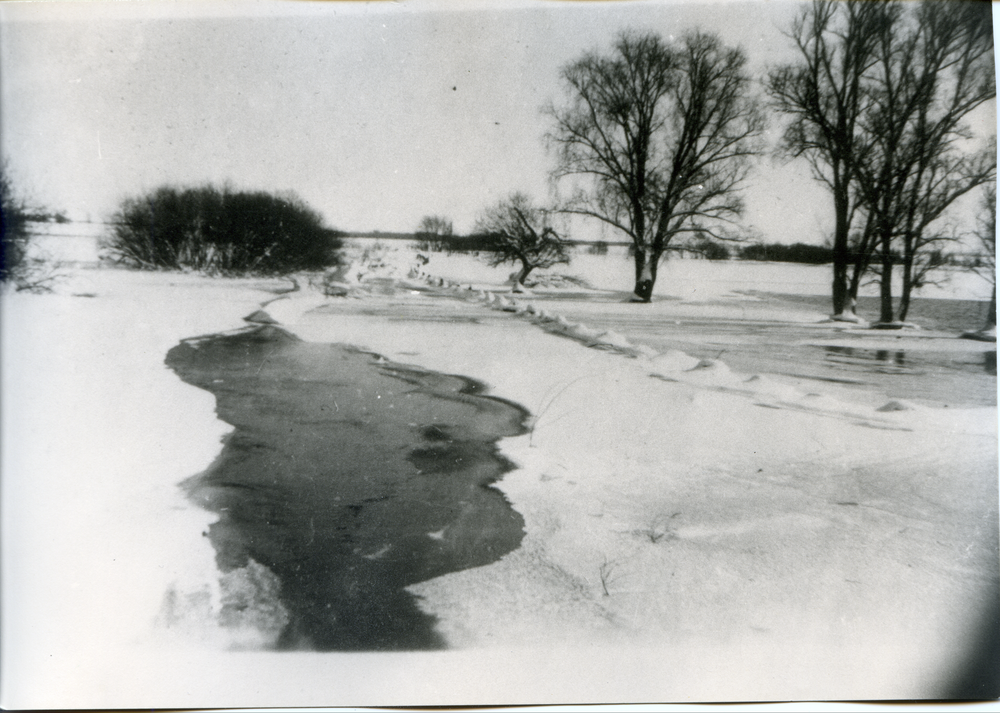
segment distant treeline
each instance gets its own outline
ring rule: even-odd
[[[448,254],[457,253],[472,253],[491,252],[496,250],[497,242],[494,236],[483,233],[478,233],[465,236],[456,235],[438,236],[423,234],[410,235],[408,239],[417,240],[417,249],[432,252],[444,252]],[[387,234],[375,233],[371,237],[383,238]],[[366,237],[361,235],[357,237]]]
[[[833,251],[831,247],[806,244],[802,243],[787,244],[771,243],[767,244],[759,243],[743,246],[739,251],[739,258],[747,260],[786,262],[813,264],[823,264],[833,262]]]
[[[756,243],[739,245],[703,238],[690,244],[673,248],[673,252],[683,257],[693,257],[710,260],[722,260],[739,259],[744,260],[786,262],[812,264],[823,264],[832,262],[832,249],[828,247],[799,243],[789,245],[778,243]],[[605,254],[607,249],[606,245],[598,243],[588,251],[592,254]],[[630,244],[628,253],[631,258],[634,249]]]
[[[831,263],[833,258],[832,248],[802,243],[787,244],[775,243],[755,243],[738,246],[702,238],[698,243],[675,250],[683,255],[691,255],[711,260],[727,260],[735,258],[745,260],[787,262],[813,264]],[[433,252],[462,253],[490,252],[494,248],[489,234],[434,236],[374,231],[366,233],[348,233],[352,237],[412,240],[418,240],[420,249]],[[572,245],[594,255],[606,255],[610,246],[628,246],[631,257],[632,245],[623,243],[568,241]]]
[[[727,260],[731,259],[809,264],[829,264],[834,260],[832,247],[798,242],[792,244],[766,243],[735,244],[703,239],[693,244],[677,248],[673,251],[680,256],[712,260]],[[397,240],[411,240],[419,242],[418,249],[432,252],[459,253],[485,253],[493,251],[495,244],[488,234],[438,236],[374,231],[366,233],[353,232],[346,234],[352,237]],[[591,255],[606,255],[611,247],[627,247],[627,257],[633,256],[633,246],[627,243],[599,241],[569,241],[570,245]],[[933,257],[937,264],[969,267],[980,264],[983,260],[978,256],[941,254]],[[896,263],[901,258],[896,255]]]

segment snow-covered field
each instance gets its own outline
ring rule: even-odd
[[[211,395],[185,384],[163,365],[165,353],[182,338],[239,327],[283,281],[134,273],[91,266],[72,267],[53,295],[4,294],[2,305],[3,546],[2,703],[5,707],[136,707],[491,704],[574,702],[916,698],[949,696],[972,665],[998,605],[997,408],[916,402],[827,382],[734,371],[722,360],[700,360],[657,340],[653,346],[587,323],[627,320],[631,309],[648,309],[664,325],[691,319],[792,325],[834,345],[865,336],[820,322],[823,313],[755,300],[743,291],[825,295],[829,268],[674,261],[660,274],[660,294],[677,298],[645,306],[624,305],[604,291],[542,290],[514,297],[504,285],[507,275],[466,257],[437,255],[408,278],[415,257],[404,243],[386,243],[377,268],[372,254],[344,274],[352,295],[328,299],[309,288],[267,306],[272,317],[304,339],[352,343],[399,361],[483,380],[495,395],[524,404],[534,415],[530,433],[499,443],[517,467],[497,485],[527,522],[523,545],[497,562],[411,587],[450,645],[445,652],[392,654],[276,653],[254,647],[253,632],[228,630],[216,621],[218,576],[204,531],[211,517],[183,500],[177,483],[210,465],[229,426],[215,419]],[[630,269],[624,258],[581,256],[566,271],[603,290],[624,289]],[[931,337],[967,355],[996,347],[924,334],[900,339],[892,348],[920,350]],[[979,297],[982,285],[956,277],[948,296]],[[188,603],[183,617],[162,616],[167,601]]]

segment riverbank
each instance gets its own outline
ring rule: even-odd
[[[590,317],[560,322],[463,291],[419,281],[384,283],[350,297],[324,300],[307,291],[273,305],[285,327],[305,341],[347,343],[430,370],[473,377],[532,412],[528,433],[500,441],[501,453],[518,466],[496,485],[526,522],[522,546],[495,563],[424,581],[409,588],[449,649],[441,652],[355,655],[253,651],[254,637],[243,631],[238,641],[216,621],[218,574],[206,530],[215,518],[185,502],[177,483],[209,467],[228,428],[215,418],[210,394],[185,384],[163,365],[164,356],[183,338],[232,329],[269,297],[275,282],[82,269],[53,296],[16,295],[4,301],[4,443],[31,444],[4,450],[3,519],[4,550],[4,705],[44,707],[486,704],[555,702],[909,698],[948,695],[958,683],[997,597],[996,407],[909,402],[866,387],[734,370],[724,357],[706,362],[658,343],[648,355],[628,350],[612,335],[571,330],[624,305],[577,300]],[[752,335],[761,321],[810,326],[815,313],[733,297],[702,299],[663,301],[657,315],[687,325],[720,314]],[[206,603],[203,613],[167,628],[159,616],[168,598]],[[496,273],[473,286],[503,290]],[[827,325],[817,339],[851,336]],[[558,314],[556,294],[544,308]]]

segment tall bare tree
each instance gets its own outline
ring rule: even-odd
[[[971,136],[963,122],[973,110],[995,97],[990,9],[982,3],[927,0],[916,6],[893,0],[878,2],[815,0],[795,22],[789,35],[801,56],[795,63],[778,68],[770,74],[767,87],[778,108],[792,116],[782,147],[787,154],[807,158],[817,179],[828,185],[834,198],[835,218],[833,299],[835,316],[852,313],[861,276],[873,264],[880,280],[881,322],[894,322],[892,275],[894,264],[902,263],[904,284],[898,319],[906,318],[912,290],[926,280],[942,241],[950,239],[939,222],[958,198],[995,176],[995,147],[971,153],[967,145]]]
[[[911,176],[901,198],[902,219],[896,251],[902,267],[902,289],[897,310],[898,321],[907,319],[913,291],[930,282],[930,272],[943,265],[942,253],[948,244],[960,241],[958,233],[943,225],[940,219],[955,200],[985,183],[994,181],[996,173],[996,142],[990,142],[992,146],[973,154],[958,154],[954,152],[937,156],[925,164],[919,162],[918,168]]]
[[[991,9],[979,2],[927,0],[916,6],[885,2],[892,12],[876,29],[876,60],[866,84],[872,103],[862,120],[867,141],[854,166],[865,207],[872,215],[877,245],[881,303],[880,322],[890,324],[897,321],[893,303],[892,275],[895,262],[902,262],[904,290],[898,322],[906,317],[911,291],[921,282],[920,251],[935,250],[942,235],[932,229],[957,199],[977,187],[996,179],[995,142],[978,152],[970,148],[973,137],[965,122],[971,112],[995,97]]]
[[[888,6],[874,2],[842,2],[838,0],[814,0],[793,23],[788,35],[798,52],[798,60],[771,71],[765,85],[776,107],[791,117],[780,146],[780,153],[791,158],[804,158],[811,167],[813,176],[830,190],[834,207],[832,301],[835,318],[850,318],[854,315],[857,286],[870,258],[870,230],[863,229],[856,233],[855,245],[851,245],[852,224],[859,212],[860,202],[854,187],[854,167],[859,159],[859,121],[870,104],[863,79],[874,63],[875,28],[890,12]],[[849,282],[848,271],[853,264],[854,272]]]
[[[544,269],[560,263],[569,263],[569,244],[551,225],[551,211],[535,205],[525,193],[515,193],[483,211],[476,224],[475,231],[486,237],[490,250],[484,254],[489,265],[494,266],[506,263],[520,263],[521,268],[515,279],[514,292],[523,291],[525,280],[534,269]]]
[[[715,35],[692,31],[675,45],[668,45],[656,34],[622,33],[609,54],[589,53],[564,68],[562,75],[567,97],[565,105],[548,107],[553,126],[548,137],[558,159],[553,178],[572,183],[571,194],[562,211],[594,218],[626,234],[633,241],[635,260],[635,301],[650,302],[661,257],[675,237],[689,232],[725,238],[726,226],[740,216],[743,206],[737,192],[749,170],[750,158],[761,150],[758,140],[765,123],[741,50],[727,47]]]

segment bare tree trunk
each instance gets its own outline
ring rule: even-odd
[[[891,242],[889,236],[885,234],[882,241],[881,267],[880,286],[880,296],[881,300],[879,321],[886,324],[894,321],[893,307],[892,302],[892,275],[893,261],[891,251]]]
[[[997,316],[996,303],[996,285],[994,281],[991,297],[991,301],[988,309],[987,322],[983,331],[988,331],[993,330],[995,333],[997,321],[996,320]]]
[[[650,248],[636,246],[635,255],[635,268],[636,278],[634,294],[637,302],[650,303],[656,278],[656,272],[659,255]]]
[[[832,292],[833,314],[838,316],[850,313],[853,314],[853,309],[848,308],[849,297],[850,297],[847,284],[848,266],[845,260],[837,254],[837,250],[835,247],[833,259],[833,275]]]
[[[913,285],[913,259],[911,255],[907,255],[904,259],[903,264],[903,273],[902,290],[898,312],[898,317],[900,321],[905,321],[908,313]],[[906,251],[909,252],[909,247]]]
[[[635,274],[634,279],[636,287],[638,286],[646,261],[645,248],[641,247],[638,243],[633,242],[633,254],[632,252]]]
[[[847,289],[845,313],[856,317],[856,310],[858,294],[862,278],[868,271],[873,255],[873,249],[876,243],[875,237],[872,233],[872,217],[869,213],[861,238],[856,246],[850,260],[851,268],[851,273]]]
[[[851,315],[856,315],[857,298],[860,286],[861,279],[865,270],[859,259],[854,266],[848,285],[846,301],[845,312],[849,309]]]
[[[847,281],[848,277],[849,251],[848,241],[849,231],[848,206],[848,197],[846,188],[835,193],[835,230],[833,250],[833,274],[832,293],[833,315],[844,315],[849,295]],[[853,314],[853,304],[850,312]]]
[[[515,292],[523,291],[525,288],[525,281],[532,270],[534,266],[527,261],[522,259],[522,268],[517,277],[514,287]]]

